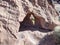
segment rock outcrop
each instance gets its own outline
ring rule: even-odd
[[[32,31],[34,32],[30,31],[24,32],[18,32],[22,29],[20,29],[21,25],[23,29],[24,26],[28,28],[28,27],[35,28],[33,27],[37,28],[36,27],[40,29],[40,28],[45,29],[46,32],[47,29],[50,30],[48,29],[52,30],[55,26],[60,25],[60,22],[58,21],[59,17],[58,19],[59,16],[57,12],[54,7],[54,5],[53,5],[51,0],[0,0],[0,45],[38,45],[40,40],[38,39],[42,38],[41,39],[48,34],[50,33],[42,33],[42,37],[40,33],[42,32],[37,31],[39,32],[35,31],[37,32]],[[20,39],[20,37],[22,38],[24,39]],[[32,14],[32,18],[31,16]],[[25,35],[25,39],[24,37]]]
[[[49,0],[34,0],[33,2],[32,0],[26,0],[24,1],[24,0],[20,1],[21,4],[21,8],[20,8],[20,16],[19,16],[19,20],[21,22],[24,21],[25,18],[25,22],[24,23],[26,22],[27,25],[30,19],[29,18],[30,16],[29,15],[33,15],[35,19],[35,24],[38,25],[39,27],[45,28],[45,29],[53,29],[56,25],[60,25],[59,18],[58,17],[59,17],[59,15],[55,9],[53,4],[52,1],[49,1]],[[27,17],[26,19],[25,17]],[[23,12],[21,13],[21,12]],[[28,16],[29,16],[29,17]],[[27,22],[26,21],[27,21]],[[31,21],[30,22],[31,22]]]
[[[15,44],[17,40],[16,33],[18,32],[20,24],[19,23],[17,20],[19,13],[19,11],[16,4],[13,0],[0,0],[0,45],[18,45],[16,44]]]

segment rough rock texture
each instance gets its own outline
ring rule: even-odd
[[[35,25],[37,26],[38,25],[40,27],[47,29],[53,29],[56,25],[60,25],[60,22],[57,20],[59,20],[58,16],[59,16],[54,7],[54,6],[51,1],[47,0],[24,0],[20,1],[21,4],[20,9],[20,13],[19,20],[20,22],[24,21],[24,22],[23,24],[28,24],[28,23],[30,19],[29,18],[30,16],[27,15],[33,15],[35,19]],[[26,19],[24,20],[24,19],[24,18]],[[22,13],[21,14],[21,12],[22,12]],[[26,17],[28,18],[26,18],[25,17]],[[27,21],[27,22],[26,23],[26,21]],[[31,21],[30,20],[30,22],[31,22]],[[29,24],[30,24],[30,23],[29,22]]]
[[[51,32],[45,33],[44,33],[37,31],[32,31],[34,32],[30,31],[25,31],[18,33],[18,35],[19,38],[18,38],[20,41],[19,40],[20,44],[21,45],[55,45],[54,38],[52,38],[53,36]]]
[[[50,32],[46,33],[48,32],[43,33],[43,31],[41,33],[40,30],[43,30],[44,29],[46,32],[46,29],[53,29],[56,25],[60,25],[60,21],[59,23],[58,18],[59,20],[58,16],[59,16],[54,8],[53,3],[52,5],[51,1],[47,0],[0,0],[0,45],[50,45],[48,44],[52,45],[53,44],[54,45],[54,43],[50,37],[48,38],[46,36],[46,39],[43,38],[48,34],[50,34]],[[34,29],[35,30],[39,30],[39,31],[33,31],[34,32],[30,31],[26,31],[18,32],[22,30],[19,28],[21,28],[29,28],[27,29],[31,28],[30,29],[32,28],[32,30]],[[33,15],[32,19],[34,16],[34,20],[30,19],[30,16]],[[46,42],[47,39],[50,39],[50,40]],[[33,22],[32,21],[34,21],[34,25]],[[50,42],[51,41],[51,43],[47,43]]]
[[[16,4],[13,0],[9,1],[11,0],[0,0],[0,45],[18,45],[14,43],[18,42],[17,41],[16,33],[17,33],[19,29],[19,25],[20,26],[18,21],[17,20],[17,19],[19,15],[19,11]]]

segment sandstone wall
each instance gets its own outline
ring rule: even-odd
[[[18,33],[20,32],[17,32],[21,29],[19,28],[21,24],[21,22],[25,22],[22,24],[26,24],[24,23],[33,25],[31,22],[30,17],[30,15],[33,15],[35,18],[35,26],[38,25],[36,26],[41,26],[42,28],[49,29],[53,29],[56,25],[60,25],[60,21],[59,23],[58,18],[59,20],[58,16],[59,16],[56,11],[53,5],[50,0],[0,0],[0,45],[24,45],[24,44],[24,42],[23,41],[25,40],[26,42],[26,43],[25,45],[30,45],[29,44],[29,43],[31,43],[33,44],[30,44],[31,45],[37,45],[37,44],[39,41],[39,39],[36,39],[36,42],[35,39],[33,39],[33,41],[29,39],[32,38],[30,39],[35,38],[32,36],[35,34],[32,34],[30,35],[31,32],[26,34],[30,34],[26,36],[26,38],[27,39],[21,40],[19,38],[20,33],[19,35]],[[22,37],[23,36],[22,33],[23,34],[22,32],[21,37],[24,38]],[[38,37],[37,35],[36,37]],[[34,40],[35,42],[33,42]],[[28,44],[27,42],[29,42]],[[27,23],[26,22],[27,20]]]

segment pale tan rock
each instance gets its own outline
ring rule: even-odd
[[[20,28],[22,21],[24,25],[23,26],[27,25],[25,26],[31,26],[32,29],[34,27],[32,26],[41,27],[45,29],[53,29],[56,25],[60,25],[60,22],[58,20],[58,15],[52,3],[50,2],[48,1],[50,0],[0,0],[0,45],[38,45],[38,44],[40,40],[41,39],[45,36],[46,36],[47,33],[44,33],[40,34],[41,32],[40,31],[36,32],[38,31],[34,32],[35,31],[31,32],[33,31],[22,32],[22,35],[21,32],[17,32],[20,30],[19,26]],[[32,14],[35,18],[34,22],[35,20],[35,24],[33,26],[32,19],[31,21],[30,17]],[[19,33],[21,34],[18,34]]]
[[[16,35],[17,31],[18,32],[20,24],[19,24],[18,20],[19,10],[18,10],[16,5],[13,0],[1,0],[0,3],[0,45],[17,45],[17,40],[18,42]]]
[[[22,22],[23,20],[29,22],[30,20],[29,18],[28,19],[26,17],[27,17],[32,14],[35,17],[36,22],[38,22],[36,25],[40,25],[42,28],[45,28],[45,29],[53,29],[56,25],[60,25],[60,23],[58,19],[59,17],[58,13],[57,13],[57,11],[55,10],[54,6],[51,1],[48,0],[34,0],[33,2],[32,0],[26,0],[24,1],[24,0],[22,0],[20,2],[21,3],[21,8],[19,8],[20,9],[20,13],[21,15],[19,17],[19,21]],[[19,3],[17,3],[17,6]],[[19,5],[18,7],[20,7]],[[16,1],[19,2],[19,1]],[[26,19],[26,20],[23,19]],[[24,8],[23,8],[24,7]],[[28,15],[28,16],[27,15]],[[24,23],[25,23],[25,22]],[[28,24],[29,24],[29,23]]]
[[[23,32],[20,32],[18,33],[18,39],[20,40],[19,42],[20,42],[20,44],[22,44],[22,45],[39,45],[41,43],[44,45],[46,44],[46,45],[49,44],[50,45],[49,43],[51,42],[48,43],[49,40],[48,39],[51,39],[44,36],[51,35],[51,32],[48,32],[48,33],[39,32],[39,31],[33,31],[33,32],[32,31],[23,31]],[[43,40],[45,40],[46,43],[44,44],[44,41]],[[47,38],[47,41],[44,39]],[[52,32],[53,33],[53,32]],[[52,38],[52,37],[51,37]],[[51,40],[52,40],[52,39]],[[42,41],[42,42],[41,42]]]

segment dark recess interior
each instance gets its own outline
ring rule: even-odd
[[[45,29],[41,27],[42,26],[37,23],[39,22],[37,22],[35,17],[34,16],[35,20],[35,24],[33,24],[31,19],[30,18],[31,14],[28,15],[27,13],[27,15],[24,19],[23,22],[20,22],[20,26],[19,31],[27,31],[25,30],[36,31],[37,30],[43,32],[48,32],[52,30],[48,29]]]

